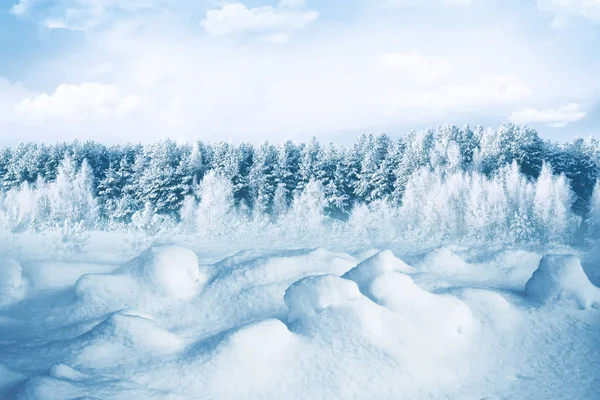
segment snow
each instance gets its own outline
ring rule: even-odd
[[[432,273],[445,274],[462,274],[470,272],[470,265],[451,249],[447,247],[440,247],[424,254],[423,259],[416,265],[420,270]]]
[[[305,277],[295,283],[286,290],[284,300],[289,309],[288,322],[292,323],[297,320],[309,318],[327,309],[332,308],[355,301],[359,298],[360,294],[357,286],[354,282],[331,275]]]
[[[21,264],[17,261],[13,259],[8,259],[0,261],[0,306],[16,301],[22,298],[26,289],[23,277]]]
[[[374,279],[380,275],[386,272],[392,271],[408,273],[414,273],[418,271],[412,267],[411,267],[395,256],[392,251],[386,250],[377,253],[359,263],[356,267],[346,273],[344,277],[357,283],[360,290],[364,295],[369,295],[369,286]]]
[[[107,318],[88,332],[76,339],[80,348],[72,360],[74,365],[89,368],[104,368],[145,358],[163,356],[177,351],[182,348],[182,342],[176,335],[156,325],[154,321],[143,317],[126,313],[115,313]]]
[[[163,295],[181,299],[188,299],[194,296],[206,281],[206,277],[200,273],[196,254],[191,250],[176,246],[165,246],[149,249],[119,271],[130,274],[146,286],[156,290]]]
[[[599,399],[597,365],[600,359],[599,289],[590,282],[585,271],[596,269],[596,257],[566,248],[439,247],[434,249],[358,248],[344,243],[325,248],[275,248],[263,243],[250,249],[196,247],[176,240],[136,252],[122,237],[114,237],[111,248],[105,236],[99,243],[92,242],[80,261],[65,261],[48,252],[37,256],[26,247],[1,261],[0,284],[3,303],[0,309],[0,399],[254,399],[295,398],[300,399],[429,398]]]
[[[70,366],[66,364],[61,363],[57,363],[50,368],[49,372],[49,376],[58,379],[69,380],[73,381],[82,380],[88,377],[86,374],[84,374]]]
[[[450,295],[440,295],[428,292],[414,283],[410,276],[394,272],[387,272],[377,277],[370,286],[370,291],[375,301],[393,311],[404,315],[413,323],[428,331],[436,330],[436,334],[443,332],[445,338],[451,338],[465,334],[473,330],[476,323],[469,308],[461,301]]]
[[[165,303],[193,298],[203,287],[208,279],[207,275],[201,272],[196,254],[191,250],[177,246],[161,246],[151,248],[145,251],[138,257],[109,273],[84,275],[75,283],[75,293],[80,302],[81,308],[93,313],[100,310],[115,311],[124,307],[141,308],[151,312]]]
[[[526,293],[531,299],[542,303],[573,302],[583,309],[593,306],[600,305],[600,289],[592,284],[583,269],[580,261],[575,255],[562,255],[550,254],[544,256],[541,260],[538,268],[526,285]]]

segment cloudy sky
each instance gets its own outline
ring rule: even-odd
[[[353,140],[359,132],[386,132],[395,136],[411,129],[449,123],[494,126],[506,121],[535,126],[546,138],[562,141],[598,133],[600,118],[600,0],[279,0],[220,1],[216,0],[0,0],[0,142],[69,140],[76,137],[104,141],[149,141],[159,138],[247,141],[302,139],[311,136],[343,142]]]

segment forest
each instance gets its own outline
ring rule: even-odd
[[[91,141],[49,144],[25,143],[0,148],[0,222],[4,230],[12,233],[61,229],[67,225],[87,230],[135,230],[151,232],[174,230],[200,235],[213,236],[286,227],[299,232],[314,232],[317,228],[392,238],[402,236],[440,241],[457,239],[493,242],[571,242],[594,236],[600,221],[595,204],[600,204],[600,195],[594,190],[600,171],[600,143],[595,139],[576,139],[569,143],[555,143],[545,140],[531,127],[503,123],[499,128],[442,126],[436,129],[409,132],[395,139],[385,134],[361,134],[351,146],[319,143],[314,137],[307,143],[264,143],[258,146],[247,143],[179,143],[167,140],[145,145],[136,144],[106,145]]]

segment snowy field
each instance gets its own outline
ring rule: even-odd
[[[250,249],[229,248],[225,239],[221,246],[203,246],[190,240],[171,238],[163,243],[140,244],[121,234],[93,234],[84,252],[70,258],[56,252],[45,235],[24,234],[4,245],[0,267],[0,399],[430,399],[600,399],[600,314],[599,263],[593,252],[563,247],[484,247],[470,248],[447,247],[413,250],[402,248],[355,248],[349,243],[329,243],[319,249],[301,244],[255,246]]]

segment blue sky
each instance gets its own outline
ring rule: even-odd
[[[160,138],[247,141],[302,139],[315,135],[325,140],[350,141],[360,132],[384,131],[393,135],[444,123],[495,126],[507,120],[536,127],[545,138],[561,141],[596,134],[600,115],[600,0],[283,0],[279,1],[157,0],[0,0],[0,142],[9,143],[24,140],[56,141],[77,138],[105,141],[148,141]]]

